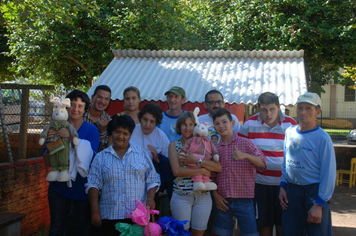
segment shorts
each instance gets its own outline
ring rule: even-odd
[[[213,232],[218,235],[222,236],[226,236],[231,235],[233,228],[233,215],[237,218],[239,228],[240,228],[241,235],[258,236],[259,234],[257,230],[255,214],[253,203],[253,199],[235,199],[227,198],[228,203],[226,204],[230,210],[224,211],[219,211],[214,204],[213,211]]]
[[[279,194],[280,186],[273,186],[257,184],[255,186],[255,197],[254,201],[256,209],[257,221],[257,228],[259,229],[262,227],[272,227],[275,225],[281,226],[282,216],[282,209],[279,200]]]
[[[208,222],[212,207],[212,199],[209,191],[205,194],[195,196],[187,194],[183,195],[178,194],[174,192],[173,193],[170,204],[171,211],[173,218],[174,218],[180,221],[189,220],[184,226],[186,230],[190,228],[197,230],[206,230]]]

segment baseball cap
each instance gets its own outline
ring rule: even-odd
[[[315,93],[307,92],[298,97],[297,104],[302,103],[307,103],[311,104],[315,106],[320,106],[321,108],[321,101],[320,96]]]
[[[185,90],[182,88],[178,86],[174,86],[172,87],[167,91],[166,91],[164,95],[166,95],[170,93],[171,92],[172,92],[179,96],[185,97]]]

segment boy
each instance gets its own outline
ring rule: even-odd
[[[234,135],[233,129],[235,122],[232,118],[231,113],[226,109],[223,108],[216,111],[213,116],[214,128],[221,137],[221,139],[217,147],[223,172],[217,173],[216,180],[218,187],[217,191],[213,191],[213,196],[215,204],[213,212],[213,230],[215,234],[223,236],[231,235],[232,229],[232,216],[236,217],[242,234],[255,235],[259,235],[257,229],[253,204],[256,168],[262,172],[266,167],[266,158],[262,152],[253,142],[248,139],[240,137],[236,134]]]
[[[131,117],[127,115],[115,117],[112,123],[112,145],[96,155],[89,173],[86,191],[88,192],[92,215],[92,224],[96,226],[102,225],[103,231],[103,235],[120,235],[119,231],[115,230],[115,225],[117,222],[132,223],[131,219],[126,218],[126,215],[136,208],[136,199],[146,203],[151,209],[155,209],[154,195],[160,184],[160,177],[156,172],[151,160],[151,156],[148,150],[130,144],[130,137],[135,127],[135,123]],[[100,204],[99,201],[99,191],[101,191]]]
[[[255,196],[256,214],[258,215],[257,224],[260,236],[273,236],[273,226],[276,226],[276,236],[282,236],[281,222],[282,210],[279,200],[279,188],[281,172],[281,168],[283,161],[283,153],[285,130],[289,127],[297,124],[295,120],[290,117],[285,115],[281,111],[278,95],[270,92],[265,92],[260,95],[258,99],[258,107],[260,112],[250,117],[246,121],[241,127],[239,131],[239,136],[250,139],[252,141],[262,150],[266,157],[267,161],[266,171],[262,173],[257,172],[256,177]]]

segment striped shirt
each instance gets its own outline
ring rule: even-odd
[[[256,183],[260,184],[267,185],[279,186],[280,182],[280,178],[282,174],[281,169],[284,157],[284,151],[283,153],[284,145],[285,131],[288,127],[298,124],[292,117],[286,116],[279,110],[279,122],[272,128],[265,123],[262,119],[259,113],[250,117],[241,127],[239,131],[239,136],[247,138],[254,142],[263,152],[266,157],[267,161],[267,167],[266,171],[261,173],[259,172],[256,173]]]
[[[227,198],[254,198],[255,180],[256,169],[254,165],[250,163],[247,159],[241,160],[235,160],[232,158],[232,154],[235,150],[235,147],[243,153],[247,153],[251,155],[258,156],[266,163],[266,158],[262,152],[253,142],[248,139],[239,137],[236,133],[228,144],[226,144],[222,141],[216,146],[217,148],[222,168],[221,172],[217,173],[217,178],[218,192],[222,197]],[[264,168],[261,168],[259,170],[263,172]]]
[[[107,131],[104,132],[99,134],[99,142],[100,140],[99,147],[98,152],[99,152],[107,147],[108,141],[108,135]],[[85,121],[91,124],[94,124],[99,130],[99,125],[98,121],[96,121],[94,122],[91,117],[89,112],[89,108],[88,111],[85,113],[84,113],[83,117]],[[111,119],[110,115],[103,111],[103,112],[98,120],[100,119],[104,119],[109,120]]]
[[[145,203],[147,191],[152,188],[160,185],[160,177],[156,172],[150,157],[150,153],[146,150],[140,147],[131,145],[121,160],[111,146],[98,153],[95,157],[90,170],[86,187],[87,193],[91,187],[101,190],[101,195],[99,205],[102,219],[116,220],[119,219],[125,219],[127,214],[134,210],[136,207],[136,200],[139,200]]]

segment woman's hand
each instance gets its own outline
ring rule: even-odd
[[[157,161],[155,162],[160,163],[159,156],[158,158],[157,150],[151,145],[147,145],[148,148],[151,152],[153,156],[154,161]]]
[[[58,130],[56,134],[62,138],[66,138],[70,140],[72,139],[72,138],[68,129],[69,128],[62,128]]]
[[[191,153],[185,153],[181,152],[180,154],[179,152],[179,158],[180,162],[184,165],[193,164],[197,164],[198,158],[194,155]]]
[[[92,211],[91,218],[91,223],[95,226],[101,226],[101,215],[99,211],[94,211],[93,213]]]

